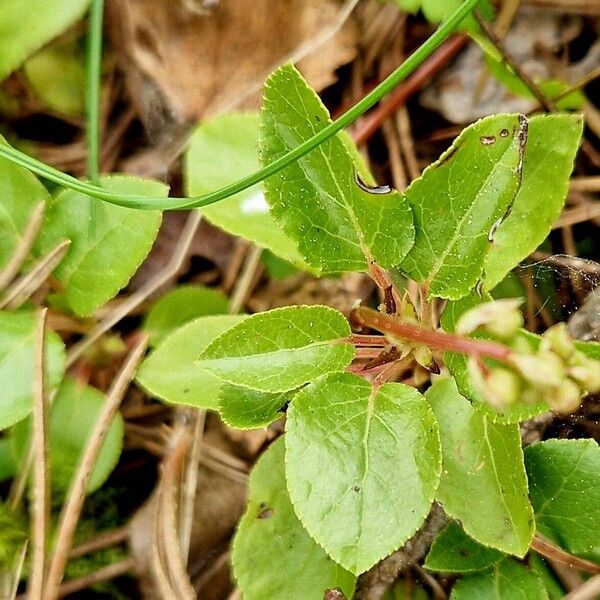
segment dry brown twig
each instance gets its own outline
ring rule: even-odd
[[[37,262],[35,264],[30,271],[15,281],[6,291],[5,295],[0,302],[0,309],[5,309],[14,310],[20,307],[40,286],[48,277],[54,269],[63,259],[71,243],[69,240],[61,242]]]
[[[34,458],[33,480],[32,484],[31,525],[32,551],[30,573],[28,580],[28,600],[42,600],[44,591],[46,551],[50,505],[50,488],[48,464],[47,403],[45,395],[45,321],[47,309],[39,309],[37,316],[37,323],[34,338],[33,401],[32,419],[33,425],[32,445]]]
[[[55,550],[50,563],[45,589],[44,600],[56,600],[67,563],[75,530],[77,525],[93,469],[111,424],[126,391],[146,350],[148,342],[148,336],[143,336],[130,352],[107,393],[106,400],[80,460],[78,467],[75,473],[64,505],[60,515]]]

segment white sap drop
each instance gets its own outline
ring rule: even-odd
[[[249,196],[243,200],[240,206],[240,209],[243,214],[263,214],[269,212],[269,207],[262,191],[260,190],[256,190]]]

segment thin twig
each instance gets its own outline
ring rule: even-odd
[[[3,290],[12,280],[16,276],[30,252],[42,224],[45,208],[45,202],[42,201],[34,207],[30,218],[25,230],[14,251],[8,263],[0,273],[0,290]]]
[[[164,462],[161,480],[158,487],[157,504],[157,517],[156,524],[160,528],[157,537],[159,548],[162,552],[170,584],[178,600],[195,600],[196,596],[191,584],[181,552],[180,542],[178,538],[177,515],[177,491],[181,481],[184,462],[189,446],[186,429],[183,429],[173,449]]]
[[[600,175],[597,176],[588,176],[572,177],[569,183],[569,191],[574,192],[600,192]]]
[[[92,539],[86,541],[72,549],[69,554],[70,559],[79,557],[123,543],[129,538],[130,530],[128,526],[124,526],[103,533]]]
[[[85,338],[70,347],[67,353],[66,367],[70,366],[94,343],[107,331],[143,302],[153,293],[164,284],[173,278],[179,271],[188,252],[202,218],[202,214],[195,210],[190,213],[168,265],[158,273],[137,291],[131,295],[100,322],[92,328]]]
[[[600,205],[596,204],[589,204],[585,203],[571,209],[564,210],[556,222],[552,225],[551,229],[555,230],[566,226],[573,225],[600,217]]]
[[[34,453],[34,465],[32,490],[33,500],[31,505],[32,543],[32,551],[30,573],[28,581],[28,600],[42,600],[44,590],[45,566],[46,557],[45,555],[50,505],[50,488],[48,464],[47,412],[46,407],[47,403],[45,395],[45,321],[47,309],[43,308],[38,311],[37,323],[34,337],[33,402],[32,418],[33,426],[32,444]]]
[[[12,573],[12,580],[9,582],[7,587],[10,587],[10,590],[5,588],[3,591],[4,595],[3,597],[7,600],[15,600],[17,596],[18,588],[28,547],[28,542],[26,541],[18,552],[15,562],[15,567]]]
[[[47,254],[38,261],[28,273],[24,275],[16,281],[8,288],[4,297],[0,302],[0,309],[7,309],[14,310],[20,307],[31,295],[47,278],[54,269],[63,259],[71,243],[69,239],[61,242]]]
[[[445,42],[433,53],[401,84],[392,92],[386,100],[381,102],[378,107],[366,116],[354,137],[357,144],[361,145],[368,141],[378,130],[383,122],[395,113],[397,109],[416,93],[427,83],[453,58],[465,47],[469,40],[467,36],[460,34],[455,34]]]
[[[67,498],[60,515],[55,550],[50,564],[46,588],[45,600],[55,600],[59,592],[59,586],[62,580],[70,551],[73,537],[81,511],[91,476],[99,454],[111,424],[118,410],[119,405],[134,375],[147,347],[148,338],[145,334],[130,352],[108,392],[101,412],[90,436],[71,484]]]
[[[552,559],[573,568],[590,573],[600,574],[600,565],[585,559],[582,559],[571,554],[544,538],[541,534],[537,533],[534,537],[531,544],[531,548],[539,554],[547,558]]]
[[[600,575],[596,575],[587,581],[579,587],[568,594],[562,600],[596,600],[600,594]]]
[[[195,419],[192,434],[192,442],[185,470],[184,480],[181,489],[179,534],[180,539],[182,562],[187,565],[194,521],[194,512],[198,481],[199,465],[202,453],[202,441],[206,418],[206,411],[195,411]]]
[[[58,593],[59,598],[87,589],[96,584],[109,581],[116,578],[124,575],[135,570],[135,562],[134,558],[130,557],[101,568],[93,572],[78,578],[67,581],[60,586]]]
[[[232,292],[229,303],[229,312],[234,315],[241,310],[251,291],[251,286],[260,263],[260,258],[264,249],[258,246],[253,244],[248,252],[241,271]]]
[[[511,54],[507,52],[503,42],[485,18],[481,14],[478,10],[474,10],[473,14],[485,35],[498,52],[503,58],[506,63],[526,86],[543,108],[549,112],[553,112],[556,108],[553,102],[544,94],[533,80],[521,67],[514,59]]]

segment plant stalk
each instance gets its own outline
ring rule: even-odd
[[[386,334],[408,341],[425,345],[432,349],[457,352],[477,357],[486,357],[506,363],[512,354],[512,350],[502,344],[469,338],[457,335],[431,330],[399,320],[398,317],[378,312],[366,307],[359,307],[352,314],[359,323]]]

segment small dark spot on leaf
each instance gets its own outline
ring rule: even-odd
[[[486,135],[480,137],[480,140],[483,145],[491,145],[495,143],[497,138],[493,135]]]
[[[183,391],[184,394],[186,394],[190,392],[190,388],[185,388]]]
[[[359,492],[361,488],[359,487],[361,486],[356,485],[354,486],[353,486],[352,490],[355,492]]]
[[[315,115],[315,120],[318,122],[322,121],[321,120],[321,118],[317,115]]]
[[[266,519],[272,516],[273,514],[273,509],[269,507],[264,503],[261,503],[259,507],[261,509],[257,516],[258,519]]]
[[[461,548],[459,552],[460,556],[464,558],[468,557],[469,556],[469,552],[467,549],[463,548]]]
[[[503,128],[499,133],[500,137],[504,138],[508,137],[509,133],[509,131],[505,128]]]

